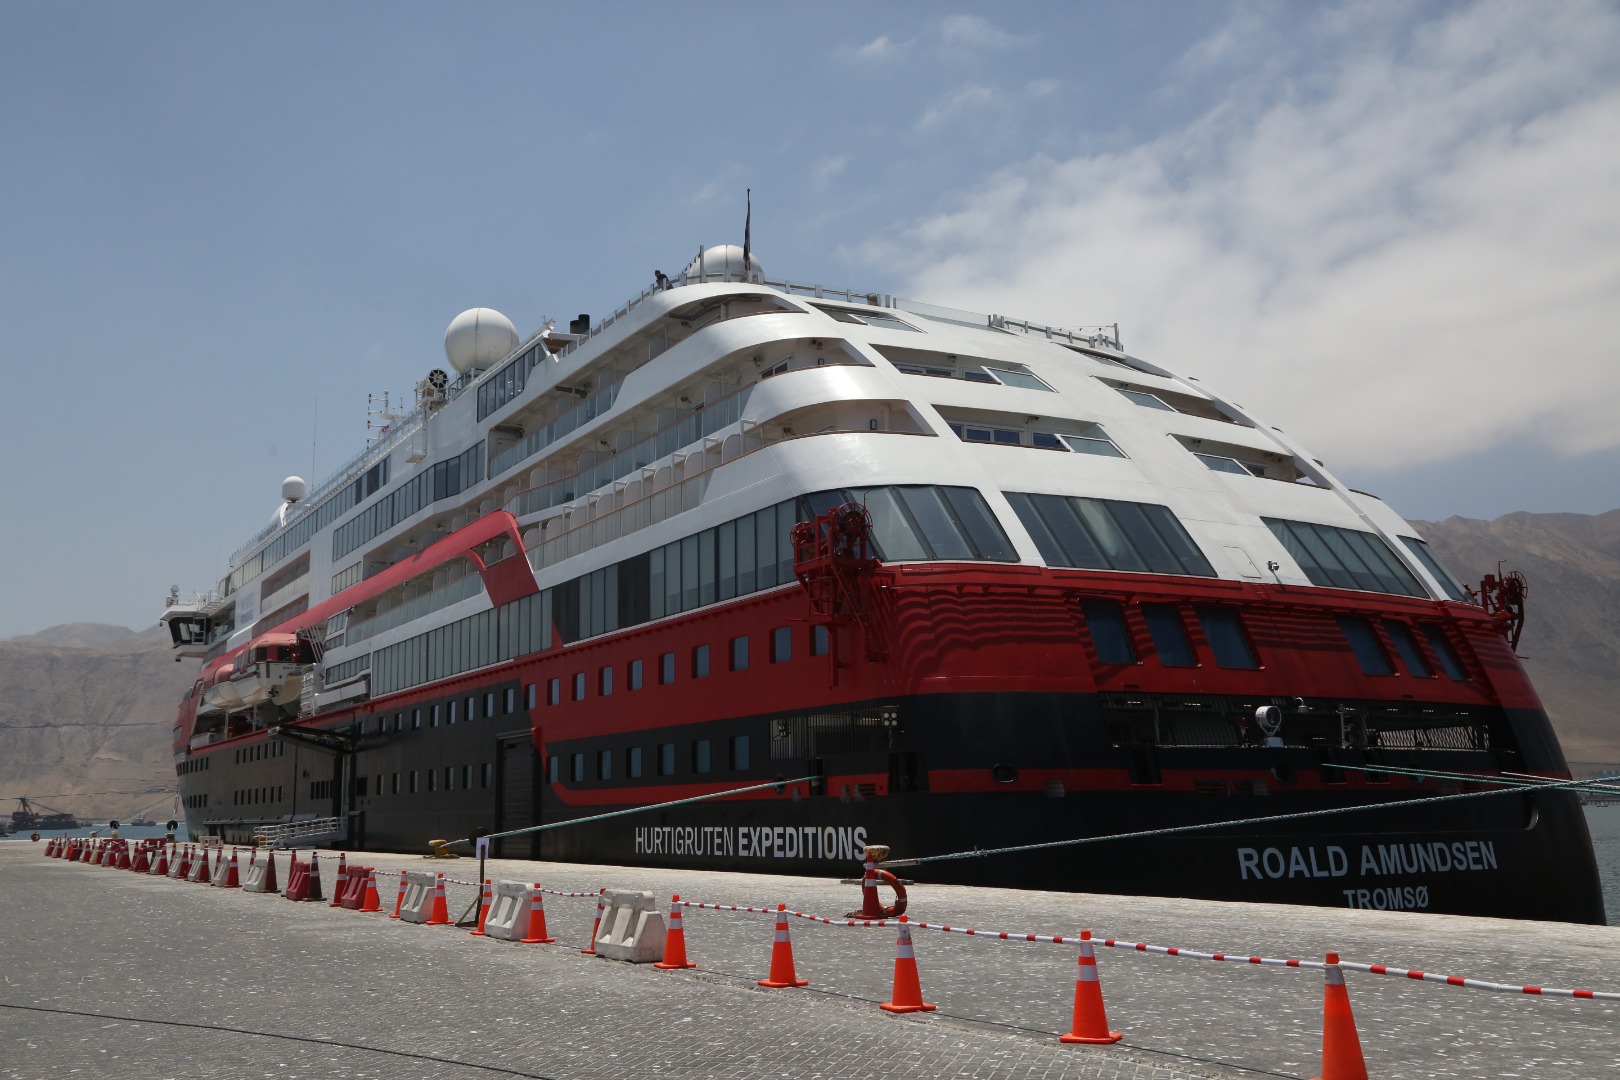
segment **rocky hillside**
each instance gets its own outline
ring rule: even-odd
[[[1482,576],[1502,566],[1523,572],[1529,585],[1526,625],[1519,650],[1572,763],[1620,763],[1620,513],[1619,509],[1599,515],[1513,513],[1491,521],[1453,517],[1441,522],[1413,522],[1448,567],[1475,589]]]
[[[138,632],[115,626],[82,623],[56,627],[30,635],[0,640],[0,814],[8,819],[18,796],[93,819],[127,818],[144,808],[161,821],[171,815],[172,801],[163,795],[175,787],[169,740],[176,702],[195,674],[195,663],[175,664],[162,628]]]

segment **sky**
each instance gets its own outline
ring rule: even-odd
[[[1616,3],[1178,3],[814,4],[285,3],[258,5],[10,1],[0,6],[0,369],[4,375],[0,638],[74,620],[151,626],[169,586],[210,588],[231,552],[270,519],[285,475],[323,480],[365,445],[368,394],[402,393],[442,360],[443,328],[463,308],[499,308],[528,336],[548,317],[607,313],[708,245],[742,241],[744,189],[753,188],[753,246],[769,274],[1069,326],[1118,322],[1128,350],[1201,381],[1289,432],[1345,480],[1412,518],[1493,517],[1515,511],[1597,513],[1620,507],[1620,12]]]

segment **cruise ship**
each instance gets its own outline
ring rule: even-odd
[[[887,845],[918,881],[1603,922],[1601,888],[1577,795],[1501,788],[1494,779],[1568,779],[1563,751],[1502,627],[1440,564],[1413,527],[1373,495],[1349,489],[1292,437],[1196,380],[1126,351],[1117,327],[1067,328],[768,278],[750,251],[728,244],[709,249],[605,318],[545,326],[525,341],[501,314],[481,307],[455,316],[445,335],[446,367],[421,366],[412,409],[316,488],[289,477],[274,519],[236,552],[215,590],[169,596],[163,614],[178,656],[202,660],[172,731],[186,827],[192,835],[402,851],[492,832],[502,857],[848,875],[869,845]]]

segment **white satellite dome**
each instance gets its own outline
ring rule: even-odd
[[[305,480],[295,475],[284,479],[282,486],[282,497],[287,503],[296,502],[304,498],[308,491],[308,486]]]
[[[511,321],[494,309],[480,307],[463,311],[452,320],[445,333],[444,348],[449,362],[459,374],[475,368],[488,368],[506,357],[518,346],[519,337]]]
[[[684,272],[685,277],[698,280],[722,278],[758,282],[763,280],[764,271],[757,258],[751,252],[745,261],[743,247],[728,244],[704,249],[688,266]]]

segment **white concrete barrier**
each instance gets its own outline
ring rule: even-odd
[[[407,871],[405,875],[406,887],[406,895],[400,911],[401,921],[419,924],[425,923],[430,916],[437,877],[436,873],[419,871]]]
[[[604,911],[594,946],[597,956],[634,963],[654,963],[662,960],[666,931],[663,917],[653,892],[621,890],[608,890],[604,897]]]
[[[513,941],[521,939],[527,931],[531,904],[528,883],[501,880],[494,883],[490,910],[485,919],[484,928],[486,936]]]

